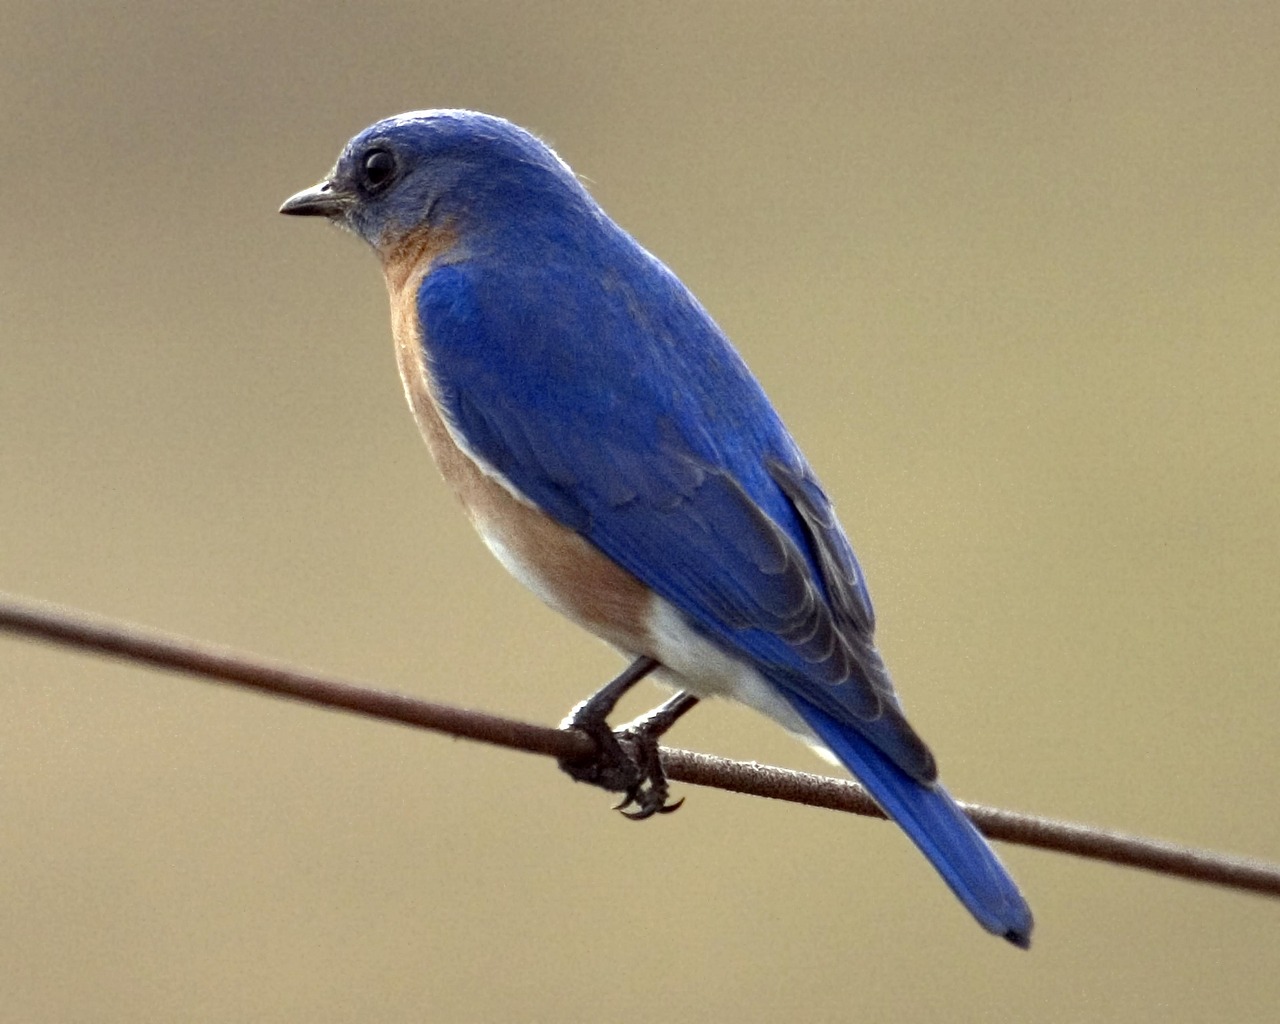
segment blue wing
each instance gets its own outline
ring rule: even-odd
[[[1025,945],[1031,929],[1030,911],[991,850],[936,780],[935,760],[903,715],[873,641],[874,616],[864,578],[827,498],[759,386],[708,315],[667,269],[627,239],[559,263],[555,249],[487,263],[463,261],[437,268],[425,278],[418,298],[429,363],[446,413],[472,449],[539,507],[589,540],[684,614],[693,627],[758,668],[907,833],[985,928]],[[599,280],[583,280],[582,263],[601,268]]]
[[[510,301],[534,285],[500,269],[457,264],[436,269],[423,283],[418,302],[434,378],[447,414],[473,449],[534,503],[585,537],[685,614],[694,627],[760,668],[768,677],[839,719],[851,719],[906,772],[927,782],[935,776],[934,760],[902,714],[872,640],[873,612],[860,569],[825,496],[760,388],[709,317],[666,269],[652,260],[627,278],[648,283],[651,293],[637,297],[632,283],[582,297],[579,280],[540,264],[538,302]]]

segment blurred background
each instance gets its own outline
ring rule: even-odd
[[[543,608],[493,563],[440,483],[403,403],[377,263],[353,238],[275,214],[284,197],[322,177],[349,136],[380,117],[421,106],[469,106],[509,117],[555,144],[615,219],[679,273],[737,342],[823,477],[870,573],[884,649],[909,708],[959,797],[1279,859],[1280,591],[1280,188],[1280,9],[1274,4],[705,4],[121,5],[1,3],[0,91],[0,586],[429,697],[550,723],[622,665],[617,655]],[[603,793],[568,783],[550,762],[0,637],[0,1018],[6,1021],[767,1021],[780,1020],[1253,1021],[1275,1019],[1280,909],[1274,902],[1025,849],[1001,848],[1039,918],[1029,955],[981,933],[900,834],[882,823],[678,786],[684,810],[641,826],[622,820]],[[806,749],[748,710],[703,706],[671,736],[679,746],[823,771]]]

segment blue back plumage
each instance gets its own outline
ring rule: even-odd
[[[722,332],[678,279],[607,217],[554,152],[506,121],[467,112],[447,111],[402,116],[373,126],[350,143],[333,175],[339,179],[377,146],[394,153],[396,185],[352,210],[347,223],[377,247],[415,231],[446,232],[457,241],[422,280],[417,305],[433,380],[446,417],[469,449],[535,505],[589,540],[682,613],[694,629],[757,669],[898,821],[984,926],[1024,945],[1031,927],[1029,910],[993,853],[938,784],[932,755],[906,721],[873,642],[874,616],[863,575],[824,493],[760,387]]]

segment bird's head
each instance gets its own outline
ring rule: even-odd
[[[488,229],[530,227],[545,213],[560,221],[573,210],[585,212],[596,208],[567,165],[532,134],[501,118],[464,110],[433,110],[407,113],[380,121],[356,135],[346,146],[326,180],[287,199],[279,212],[294,215],[322,216],[362,237],[385,257],[420,231],[447,230],[458,236]]]

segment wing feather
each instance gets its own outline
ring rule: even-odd
[[[572,293],[557,306],[554,325],[526,316],[512,323],[509,303],[486,300],[493,283],[453,264],[428,274],[418,298],[429,360],[447,414],[470,446],[532,502],[583,536],[683,613],[695,628],[834,718],[854,725],[911,776],[929,782],[936,772],[931,754],[905,720],[872,639],[874,619],[863,576],[825,496],[762,392],[716,327],[676,281],[687,322],[645,326],[659,335],[695,332],[703,345],[718,346],[714,358],[689,359],[681,366],[656,367],[645,360],[682,357],[658,344],[616,344],[638,329],[627,308],[610,310],[605,301],[576,317]],[[662,386],[675,378],[681,389]]]

